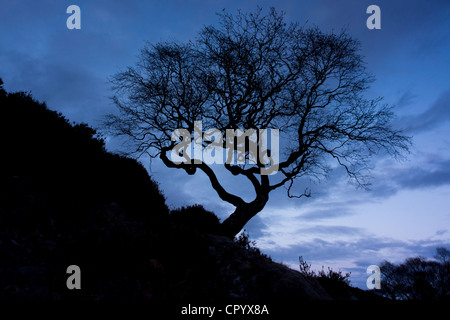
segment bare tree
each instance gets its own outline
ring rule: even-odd
[[[440,247],[436,248],[436,255],[433,257],[437,260],[444,265],[450,265],[450,250],[447,249],[443,247]]]
[[[272,191],[285,185],[289,197],[311,196],[309,190],[295,195],[293,185],[295,179],[326,176],[332,162],[344,167],[349,177],[359,185],[365,186],[367,182],[362,170],[367,168],[369,157],[381,151],[397,157],[408,148],[409,139],[391,126],[392,110],[379,99],[367,99],[364,95],[373,79],[366,71],[363,60],[359,52],[360,44],[344,31],[337,33],[325,33],[316,28],[305,28],[294,23],[286,24],[282,15],[272,8],[269,14],[263,15],[261,9],[254,13],[219,14],[220,24],[203,28],[194,42],[183,43],[169,42],[149,44],[142,49],[139,62],[125,71],[116,74],[112,81],[117,95],[113,98],[121,114],[109,116],[105,125],[116,134],[129,137],[134,155],[148,154],[152,157],[159,157],[167,167],[182,169],[192,175],[199,169],[208,176],[212,186],[221,199],[234,205],[236,209],[222,224],[224,234],[231,237],[237,234],[250,219],[264,208]],[[223,187],[212,165],[191,159],[187,151],[177,149],[177,153],[187,160],[183,162],[173,162],[169,155],[180,140],[187,142],[195,139],[196,121],[202,121],[203,130],[215,128],[221,133],[219,140],[214,143],[226,146],[226,129],[243,130],[270,128],[278,129],[283,153],[277,164],[274,160],[274,150],[269,147],[264,155],[257,155],[255,163],[223,163],[224,167],[234,175],[246,177],[252,184],[255,194],[254,200],[247,202]],[[250,151],[252,142],[261,148],[262,140],[258,135],[254,141],[247,134],[244,157],[248,160],[253,156]],[[181,127],[189,131],[189,136],[173,140],[173,133]],[[278,173],[269,176],[260,172],[268,165],[277,165]],[[200,143],[203,150],[213,143],[206,139]],[[237,150],[237,142],[232,149],[232,153]]]

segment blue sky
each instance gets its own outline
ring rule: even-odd
[[[431,258],[437,246],[450,247],[450,61],[450,3],[446,0],[420,1],[340,0],[304,1],[110,1],[91,0],[53,1],[1,0],[0,5],[0,74],[8,91],[25,90],[74,121],[86,122],[97,128],[104,115],[114,111],[108,77],[136,62],[139,51],[148,40],[152,43],[174,39],[181,41],[193,40],[204,25],[217,23],[216,13],[224,8],[231,13],[237,10],[254,11],[259,4],[264,10],[272,6],[286,12],[286,20],[318,26],[324,31],[347,29],[350,34],[360,40],[368,71],[377,77],[368,94],[374,97],[383,96],[386,103],[396,107],[396,126],[404,128],[414,138],[411,153],[406,161],[398,162],[380,155],[374,158],[371,191],[360,190],[351,185],[341,170],[334,171],[328,179],[313,187],[314,197],[306,199],[289,199],[283,190],[275,190],[265,209],[245,227],[264,253],[295,268],[300,254],[317,269],[323,265],[352,272],[352,284],[364,287],[367,266],[380,263],[384,259],[398,263],[407,257],[420,255]],[[182,171],[166,168],[157,161],[152,161],[151,174],[160,184],[171,207],[200,203],[224,218],[234,209],[220,200],[204,175],[189,176]],[[81,30],[68,30],[66,26],[66,7],[76,3],[81,9]],[[381,9],[381,30],[368,30],[366,26],[366,7],[376,3]],[[232,191],[251,199],[245,184],[236,185],[234,181],[225,177],[225,183]],[[117,140],[109,137],[108,146],[113,150],[118,148]],[[174,188],[173,180],[180,181],[179,187]]]

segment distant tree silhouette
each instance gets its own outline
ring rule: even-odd
[[[422,257],[407,258],[404,263],[397,265],[384,260],[380,267],[382,276],[380,294],[394,300],[446,300],[450,299],[450,265],[448,260],[450,251],[444,248],[436,248],[437,254],[435,257],[438,261],[428,260]]]
[[[436,254],[434,257],[444,265],[449,265],[450,263],[450,250],[447,249],[443,247],[438,247],[436,250]]]
[[[295,179],[302,178],[308,181],[326,176],[332,166],[336,164],[345,168],[348,176],[360,186],[368,185],[365,173],[370,156],[382,151],[397,157],[408,149],[409,139],[389,124],[393,115],[392,108],[382,103],[381,99],[366,99],[364,95],[374,78],[366,72],[359,50],[360,44],[344,31],[337,33],[325,33],[316,28],[304,28],[295,23],[285,24],[282,15],[272,8],[267,16],[260,9],[255,13],[219,14],[219,26],[205,26],[194,42],[180,43],[174,41],[147,45],[142,49],[138,64],[113,76],[114,100],[120,113],[107,118],[105,125],[112,133],[130,138],[131,153],[138,157],[146,153],[153,157],[159,157],[167,167],[182,169],[191,175],[201,169],[208,177],[212,186],[221,199],[234,205],[236,209],[222,224],[223,234],[234,237],[251,218],[263,209],[267,202],[271,191],[286,185],[288,197],[311,196],[308,188],[298,194],[292,190]],[[271,128],[279,129],[282,150],[277,175],[261,175],[261,169],[266,167],[268,158],[271,165],[275,165],[272,148],[264,155],[256,156],[256,164],[249,165],[251,142],[262,148],[259,136],[253,141],[247,140],[245,154],[246,164],[223,164],[232,175],[246,177],[253,187],[255,198],[247,202],[237,195],[225,190],[212,166],[200,161],[174,163],[168,155],[178,143],[172,140],[172,133],[181,127],[190,131],[194,142],[194,121],[202,121],[203,130],[215,128],[222,132],[223,141],[214,142],[226,148],[226,129],[242,130]],[[203,150],[213,142],[202,141]],[[182,156],[189,160],[185,151]]]

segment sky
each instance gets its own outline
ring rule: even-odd
[[[260,249],[275,260],[297,269],[299,255],[317,270],[323,266],[351,273],[352,285],[365,288],[366,270],[369,265],[378,265],[384,260],[398,263],[409,257],[420,255],[432,259],[437,246],[450,247],[450,58],[450,2],[446,0],[421,1],[417,0],[385,1],[377,0],[227,1],[156,1],[80,0],[62,1],[0,0],[0,76],[7,91],[29,91],[36,99],[46,102],[50,109],[59,111],[71,121],[85,122],[97,129],[105,115],[116,110],[110,98],[113,94],[108,79],[116,73],[136,63],[139,50],[147,43],[175,40],[183,42],[193,40],[203,26],[217,23],[217,13],[225,9],[229,12],[255,11],[258,5],[265,10],[272,6],[285,12],[285,20],[318,27],[324,31],[347,29],[348,34],[361,41],[361,49],[369,71],[377,78],[367,94],[374,97],[383,96],[385,103],[394,106],[396,117],[394,124],[413,137],[413,145],[407,159],[399,162],[381,155],[374,157],[370,191],[359,189],[350,183],[342,170],[334,170],[329,178],[314,186],[312,198],[289,199],[283,189],[273,192],[264,210],[251,220],[245,228]],[[173,208],[198,203],[224,219],[233,211],[233,207],[221,201],[211,187],[205,174],[190,176],[179,170],[166,168],[160,161],[142,159],[166,196],[168,205]],[[81,30],[69,30],[65,24],[69,16],[65,9],[73,3],[81,8]],[[368,5],[379,5],[381,12],[381,29],[369,30],[366,25]],[[248,185],[223,177],[229,190],[250,200]],[[115,137],[107,137],[108,149],[112,151],[120,150],[120,145]]]

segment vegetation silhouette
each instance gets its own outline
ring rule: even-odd
[[[450,301],[450,250],[439,246],[436,250],[435,260],[428,260],[423,257],[415,257],[406,259],[403,263],[395,264],[385,260],[380,266],[382,276],[381,279],[381,289],[378,293],[383,296],[393,300],[441,300]]]
[[[309,197],[311,193],[309,189],[296,193],[294,184],[298,179],[317,180],[326,177],[333,166],[343,167],[349,178],[359,186],[365,187],[368,183],[366,174],[371,156],[382,152],[398,158],[408,149],[411,140],[391,125],[393,110],[379,99],[364,98],[374,77],[367,73],[358,42],[344,31],[327,33],[315,28],[307,28],[295,23],[285,24],[283,15],[272,8],[266,16],[261,9],[254,13],[239,12],[235,16],[224,11],[220,13],[218,26],[205,26],[194,41],[183,43],[173,41],[149,44],[142,49],[139,60],[136,65],[116,74],[112,81],[116,94],[113,98],[120,114],[109,115],[104,125],[110,132],[127,138],[129,148],[128,153],[139,157],[144,154],[160,158],[166,166],[183,170],[191,176],[200,170],[207,175],[213,188],[221,199],[233,205],[236,209],[222,223],[222,234],[232,238],[238,234],[249,220],[263,210],[273,190],[286,186],[288,197]],[[246,151],[240,154],[244,163],[229,163],[230,158],[223,159],[223,166],[230,174],[247,179],[256,198],[248,202],[224,188],[212,165],[180,148],[177,153],[185,160],[175,163],[170,155],[179,142],[172,134],[181,128],[188,131],[182,142],[195,141],[203,151],[216,145],[227,148],[227,130],[259,130],[268,128],[279,130],[281,157],[276,161],[277,151],[273,144],[266,150],[264,139],[257,135],[245,138],[245,143],[237,139],[226,153],[231,154],[238,150],[237,145],[246,146]],[[213,142],[205,139],[200,143],[196,135],[197,121],[202,121],[203,130],[215,129],[220,133]],[[264,175],[264,169],[278,173],[272,176]],[[256,149],[264,154],[257,154]]]
[[[151,237],[160,228],[167,224],[168,212],[164,197],[141,164],[134,160],[106,152],[103,141],[94,130],[85,124],[72,124],[60,114],[47,108],[45,104],[36,101],[26,92],[6,93],[2,86],[0,94],[0,131],[2,148],[2,165],[0,169],[0,276],[1,298],[38,299],[61,299],[74,296],[86,299],[116,294],[131,299],[135,298],[138,291],[132,281],[142,271],[138,268],[149,257],[155,254]],[[65,289],[66,268],[72,264],[80,265],[83,275],[84,289],[80,292]],[[123,282],[123,292],[115,293],[113,288]]]
[[[245,233],[233,240],[215,233],[220,225],[216,216],[199,205],[169,210],[163,196],[142,165],[135,160],[107,152],[103,141],[96,131],[85,124],[74,124],[25,92],[6,93],[0,81],[0,137],[3,148],[3,164],[0,169],[0,300],[61,300],[65,301],[118,300],[182,303],[197,301],[204,303],[276,301],[367,298],[361,290],[347,286],[338,292],[329,290],[314,279],[273,261],[257,249]],[[81,290],[70,290],[66,287],[67,267],[74,264],[81,268]]]

